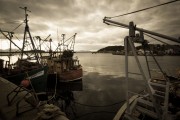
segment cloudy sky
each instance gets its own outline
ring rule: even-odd
[[[66,34],[66,38],[71,37],[75,33],[77,33],[75,48],[75,50],[97,50],[103,47],[113,45],[123,45],[123,40],[126,35],[128,35],[128,30],[126,29],[107,25],[103,23],[103,19],[105,16],[109,17],[118,15],[152,6],[166,2],[171,0],[0,0],[0,29],[11,31],[24,21],[24,11],[18,7],[27,7],[31,12],[28,17],[30,29],[33,36],[41,36],[41,38],[46,38],[50,33],[53,41],[62,40],[61,34]],[[137,26],[146,29],[171,36],[177,38],[180,36],[180,1],[145,11],[125,16],[111,19],[128,25],[130,21],[134,21]],[[14,31],[21,40],[22,38],[23,30],[24,25],[21,25],[18,29]],[[4,45],[8,42],[3,42],[1,34],[1,49],[8,46]]]

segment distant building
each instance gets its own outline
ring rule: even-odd
[[[165,49],[165,54],[170,55],[174,54],[174,50],[171,48],[166,50]]]

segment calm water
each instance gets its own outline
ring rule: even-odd
[[[125,67],[124,62],[125,64],[125,60],[124,56],[107,54],[92,54],[78,53],[75,55],[77,55],[79,59],[84,71],[83,82],[83,91],[78,92],[74,92],[74,94],[76,101],[77,102],[89,105],[101,106],[116,103],[125,99],[125,82],[124,78],[125,74]],[[80,120],[112,120],[115,114],[119,109],[119,107],[123,104],[117,104],[112,106],[106,107],[89,107],[76,104],[76,110],[77,116],[81,116],[77,119]],[[164,70],[169,74],[176,74],[179,68],[180,71],[180,57],[176,56],[158,56],[157,59]],[[132,75],[129,77],[133,78],[130,80],[129,87],[130,89],[136,92],[138,92],[144,89],[144,82],[143,82],[141,77],[139,76]],[[136,64],[133,56],[129,56],[129,71],[132,72],[139,72],[139,70]],[[142,66],[143,66],[143,70],[146,71],[145,67],[146,65],[144,59],[144,57],[140,56],[139,58],[141,63],[143,63]],[[154,65],[155,64],[152,64],[152,69]]]
[[[108,54],[101,54],[81,53],[77,53],[74,55],[79,57],[77,58],[81,61],[80,62],[83,67],[83,91],[73,91],[75,100],[77,103],[74,104],[74,110],[76,114],[76,120],[112,120],[114,116],[119,109],[122,104],[117,104],[112,106],[104,107],[90,107],[77,104],[78,103],[89,105],[98,106],[102,106],[111,104],[119,102],[125,99],[125,82],[124,78],[125,74],[125,67],[124,62],[125,64],[124,56]],[[157,59],[162,67],[164,71],[165,71],[170,75],[175,75],[180,68],[180,57],[176,56],[158,56]],[[129,83],[129,88],[135,92],[138,92],[144,89],[145,87],[141,77],[134,75],[129,76],[132,78]],[[140,71],[139,70],[136,64],[133,56],[129,56],[129,71],[138,73]],[[146,68],[145,60],[144,62],[144,57],[140,56],[139,58],[141,63],[142,63],[143,69],[144,71],[148,70]],[[12,61],[18,60],[17,59],[17,58],[13,58]],[[152,68],[153,68],[154,64],[151,64]],[[144,73],[147,74],[147,72]],[[7,57],[6,60],[8,59]]]

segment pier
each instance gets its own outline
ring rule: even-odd
[[[1,96],[0,101],[0,120],[39,120],[39,118],[42,119],[38,116],[40,116],[43,110],[45,110],[44,106],[34,107],[33,108],[31,103],[30,105],[27,101],[27,99],[22,99],[25,94],[27,94],[27,92],[25,91],[21,92],[16,96],[11,105],[8,105],[7,96],[7,95],[17,87],[16,85],[1,77],[0,78],[0,88],[1,88],[0,92]],[[57,108],[55,112],[59,111],[55,118],[57,120],[68,120],[68,119],[64,113],[62,112],[56,107]],[[17,117],[17,104],[16,104],[21,98],[22,100],[19,105],[19,111],[20,113]],[[14,93],[15,94],[15,92],[11,95],[12,97]],[[50,105],[49,104],[50,107],[54,105]],[[48,104],[46,104],[47,106],[49,105]]]
[[[1,96],[0,103],[0,119],[5,120],[12,120],[14,119],[19,120],[21,119],[32,120],[33,118],[37,113],[38,112],[37,109],[34,109],[30,111],[26,112],[21,115],[17,117],[16,114],[16,104],[26,93],[25,91],[20,94],[17,95],[13,103],[11,104],[13,105],[8,105],[7,98],[7,94],[11,92],[11,91],[17,87],[16,85],[12,83],[1,77],[0,78],[0,88],[1,88],[0,92]],[[31,107],[30,104],[28,104],[24,99],[21,103],[20,108],[22,110],[29,109]]]

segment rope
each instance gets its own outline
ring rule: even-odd
[[[98,105],[89,105],[81,103],[75,102],[74,100],[74,103],[84,106],[91,107],[106,107],[113,106],[118,104],[122,104],[121,103],[126,101],[127,100],[123,100],[112,104],[106,105],[96,106]],[[142,94],[144,91],[144,89],[140,91],[139,90],[138,94]]]
[[[131,12],[119,15],[111,17],[106,17],[109,18],[113,18],[127,15],[139,12],[143,11],[157,7],[169,4],[175,2],[180,1],[178,0],[174,0],[172,1],[171,1],[157,5],[150,7],[138,10]]]
[[[63,117],[63,120],[69,120],[66,116],[66,114],[60,110],[60,108],[52,104],[46,104],[45,103],[44,108],[41,112],[40,111],[34,120],[45,120],[54,119],[59,116],[61,116],[62,119]]]
[[[28,72],[26,72],[27,80],[29,81],[33,91],[35,95],[37,101],[38,100],[39,102],[38,96],[35,90],[33,85],[32,85],[30,76],[29,76]]]
[[[112,104],[99,106],[93,105],[89,105],[76,102],[73,103],[75,103],[83,106],[90,107],[106,107],[113,106],[118,104],[122,104],[121,103],[126,101],[127,100],[123,100]]]
[[[58,81],[57,72],[56,74],[56,80],[54,92],[53,96],[48,100],[46,101],[48,102],[52,100],[52,99],[56,97],[57,89],[57,79]]]

